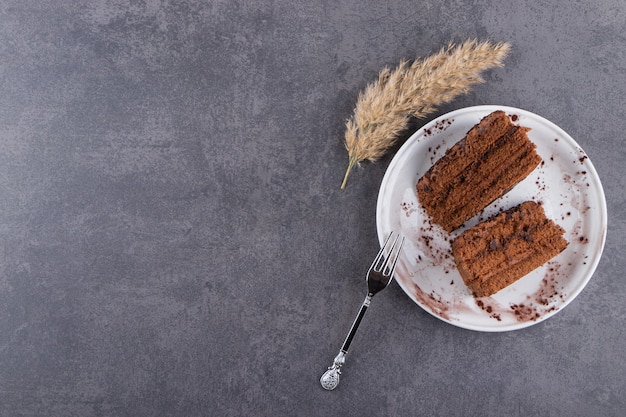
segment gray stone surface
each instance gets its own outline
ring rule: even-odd
[[[533,416],[623,416],[626,408],[624,241],[626,230],[625,173],[626,9],[622,0],[536,1],[242,1],[0,0],[0,416],[314,416],[318,415]],[[347,159],[342,142],[344,120],[351,114],[358,92],[386,65],[435,51],[447,43],[473,37],[513,43],[506,67],[485,73],[486,82],[432,115],[476,104],[500,104],[524,108],[550,119],[570,133],[587,152],[599,172],[607,196],[609,227],[605,252],[594,277],[576,300],[554,317],[522,331],[494,334],[463,330],[433,318],[412,302],[395,283],[376,298],[351,349],[341,386],[334,392],[323,392],[317,380],[336,352],[364,295],[363,273],[376,248],[375,209],[378,187],[392,155],[354,172],[346,190],[339,189]]]

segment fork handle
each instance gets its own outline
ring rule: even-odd
[[[338,355],[334,359],[332,366],[324,373],[320,379],[320,382],[323,388],[327,390],[332,390],[336,388],[339,383],[339,376],[341,373],[341,367],[345,362],[345,356],[357,330],[370,304],[373,294],[369,292],[361,306],[359,311],[344,342]]]
[[[346,338],[342,346],[341,351],[345,354],[347,354],[348,349],[366,312],[370,304],[373,294],[369,293],[366,297],[360,308],[359,312],[356,317]]]

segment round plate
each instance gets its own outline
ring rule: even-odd
[[[607,213],[604,192],[596,171],[582,148],[565,132],[550,121],[524,110],[503,106],[475,106],[454,111],[431,121],[411,136],[393,158],[382,181],[377,202],[377,232],[381,245],[391,231],[398,231],[407,237],[395,274],[396,280],[409,297],[429,313],[451,324],[467,329],[492,332],[514,330],[530,326],[554,315],[574,299],[586,285],[598,264],[604,245],[607,228]],[[537,147],[537,151],[543,160],[529,176],[459,229],[450,234],[431,222],[418,201],[415,186],[419,178],[452,146],[463,137],[471,127],[495,110],[503,110],[510,116],[514,123],[531,128],[528,137]],[[565,238],[569,243],[568,247],[552,260],[490,297],[475,298],[466,286],[456,268],[451,252],[450,242],[465,229],[505,209],[512,207],[526,200],[541,202],[547,216],[565,229]]]

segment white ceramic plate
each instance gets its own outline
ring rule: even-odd
[[[396,280],[409,297],[429,313],[451,324],[468,329],[491,332],[514,330],[530,326],[554,315],[574,299],[589,281],[599,261],[604,245],[607,228],[606,203],[601,183],[591,162],[580,146],[565,132],[550,121],[524,110],[503,106],[476,106],[453,111],[432,121],[411,136],[393,158],[382,181],[377,202],[377,231],[381,245],[391,230],[402,232],[407,238],[396,272]],[[496,110],[504,110],[515,123],[533,129],[528,133],[543,161],[528,177],[455,232],[448,234],[438,226],[432,225],[418,201],[415,186],[419,178],[444,154],[445,150],[464,137],[468,130],[482,118]],[[474,298],[458,273],[451,254],[450,241],[466,228],[504,209],[514,206],[526,200],[542,201],[546,215],[566,230],[564,237],[570,242],[565,250],[546,264],[490,297]]]

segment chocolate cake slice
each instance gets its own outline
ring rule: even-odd
[[[541,205],[530,200],[495,216],[464,231],[452,242],[452,252],[458,269],[465,283],[476,297],[489,296],[508,286],[548,261],[565,249],[569,243],[563,238],[564,230],[546,216]]]
[[[449,149],[419,180],[416,187],[419,200],[433,222],[442,226],[446,231],[451,232],[473,217],[527,176],[542,161],[526,133],[531,129],[513,124],[504,111],[495,111],[485,117],[468,131],[466,136]]]

